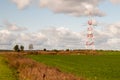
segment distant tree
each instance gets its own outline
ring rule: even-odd
[[[59,52],[60,51],[56,49],[52,50],[55,52]]]
[[[47,51],[46,47],[45,49],[44,47],[43,51]]]
[[[68,49],[66,49],[66,51],[71,51]]]
[[[22,51],[24,51],[24,46],[22,44],[20,47],[21,52]]]
[[[29,50],[32,50],[33,48],[33,44],[29,44]]]
[[[15,45],[14,48],[15,51],[18,52],[20,51],[19,46],[20,45]]]

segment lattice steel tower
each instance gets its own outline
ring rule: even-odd
[[[92,17],[90,16],[89,20],[88,21],[87,36],[86,43],[86,49],[94,50],[95,49],[94,40],[94,29],[93,28],[94,26]]]

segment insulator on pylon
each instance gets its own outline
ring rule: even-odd
[[[92,38],[93,36],[93,34],[87,34],[88,39],[89,38]]]
[[[94,40],[94,29],[95,21],[94,21],[91,13],[90,11],[89,18],[89,19],[87,23],[88,25],[86,37],[86,44],[85,42],[86,46],[86,49],[95,49]]]
[[[87,34],[93,34],[93,32],[89,31],[87,31]]]
[[[93,29],[94,28],[90,27],[89,26],[88,31],[92,31]]]
[[[92,25],[92,20],[89,20],[88,23],[90,25]]]
[[[94,45],[94,42],[92,42],[88,45]]]
[[[89,46],[94,45],[94,42],[86,42],[86,45]]]

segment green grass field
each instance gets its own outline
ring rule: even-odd
[[[105,50],[101,51],[99,50],[96,52],[99,52],[103,54],[104,55],[120,55],[120,51],[103,51]]]
[[[50,66],[56,67],[65,72],[68,72],[73,74],[77,76],[84,77],[88,80],[120,80],[120,55],[98,55],[94,56],[90,55],[28,55],[30,56],[26,56],[33,59],[39,62],[41,62]]]
[[[0,80],[17,80],[15,76],[14,74],[13,76],[13,72],[8,66],[5,62],[2,56],[0,56]]]

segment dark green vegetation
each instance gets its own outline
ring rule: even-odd
[[[16,78],[13,74],[13,72],[5,62],[3,57],[0,55],[0,80],[18,80]]]
[[[19,48],[19,45],[15,45],[13,49],[15,49],[13,50],[17,52],[24,51],[24,46],[22,44]]]
[[[120,55],[111,55],[107,54],[109,55],[93,55],[95,56],[91,55],[29,55],[28,57],[33,59],[39,62],[41,62],[50,66],[56,67],[65,72],[68,72],[74,74],[78,76],[87,78],[87,80],[120,80]],[[103,52],[105,53],[104,50]]]

